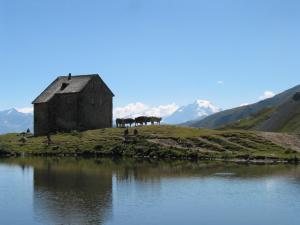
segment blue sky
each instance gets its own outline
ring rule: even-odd
[[[197,99],[207,99],[222,108],[228,108],[245,103],[255,102],[267,90],[277,93],[300,83],[300,28],[300,1],[292,0],[132,0],[43,0],[0,0],[0,109],[15,107],[28,107],[33,99],[58,75],[73,74],[100,73],[116,95],[115,106],[123,106],[130,103],[139,102],[150,105],[161,105],[173,103],[180,105],[190,103]]]

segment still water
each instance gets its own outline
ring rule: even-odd
[[[0,160],[0,225],[63,225],[76,224],[131,225],[184,225],[296,225],[300,225],[300,166],[286,165],[246,165],[215,163],[169,162],[143,162],[128,160],[88,159],[26,158]]]

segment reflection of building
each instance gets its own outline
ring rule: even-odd
[[[34,169],[34,209],[38,220],[42,223],[46,221],[52,224],[101,224],[109,215],[112,203],[112,174],[104,173],[100,170],[83,169],[82,167],[73,164],[68,167],[68,165],[57,165],[49,164],[49,166]]]

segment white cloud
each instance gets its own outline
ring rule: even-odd
[[[274,97],[275,95],[275,93],[271,91],[265,91],[262,96],[259,97],[259,100],[262,100]]]
[[[161,105],[156,107],[152,107],[148,105],[138,102],[136,103],[132,103],[122,107],[115,108],[113,114],[114,114],[114,118],[121,118],[132,117],[132,118],[140,116],[149,116],[166,117],[170,115],[176,111],[179,108],[175,103],[167,105]]]
[[[138,102],[136,103],[132,103],[127,105],[123,107],[119,107],[115,108],[113,113],[115,118],[135,117],[144,115],[147,116],[151,116],[166,117],[170,115],[176,111],[179,108],[175,103],[166,105],[161,105],[156,107],[152,107],[148,105]],[[24,108],[16,108],[17,111],[23,113],[33,113],[33,108],[31,107],[26,107]]]
[[[27,107],[23,108],[19,108],[15,109],[19,112],[24,113],[33,113],[33,108],[31,107]]]
[[[223,85],[224,83],[224,81],[220,80],[216,82],[218,83],[216,84]]]

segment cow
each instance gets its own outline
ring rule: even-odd
[[[144,124],[146,125],[146,118],[145,116],[141,116],[136,118],[135,119],[135,126],[141,125],[145,125]]]
[[[156,122],[158,124],[159,126],[162,120],[162,118],[160,117],[150,117],[151,124],[154,125],[155,125]]]
[[[131,127],[133,123],[134,125],[135,121],[135,120],[131,118],[126,118],[128,119],[124,119],[124,122],[126,126],[127,124]]]
[[[161,124],[162,118],[160,117],[153,117],[141,116],[134,119],[130,118],[120,119],[122,118],[116,119],[116,127],[119,128],[126,128],[124,127],[128,126],[132,127],[132,124],[135,124],[135,126],[139,126],[148,125],[148,123],[151,123],[151,125],[155,125],[155,123],[159,125]]]
[[[135,120],[131,118],[122,119],[118,118],[120,119],[116,119],[116,127],[119,128],[123,128],[127,125],[129,125],[131,127],[133,123],[134,125],[135,121]]]
[[[116,119],[116,126],[117,128],[121,128],[121,127],[125,126],[123,119],[118,119],[120,118]]]
[[[162,120],[162,118],[158,117],[151,117],[141,116],[136,118],[135,119],[135,126],[140,125],[148,125],[148,123],[151,123],[153,125],[156,123],[160,125],[160,124]]]

